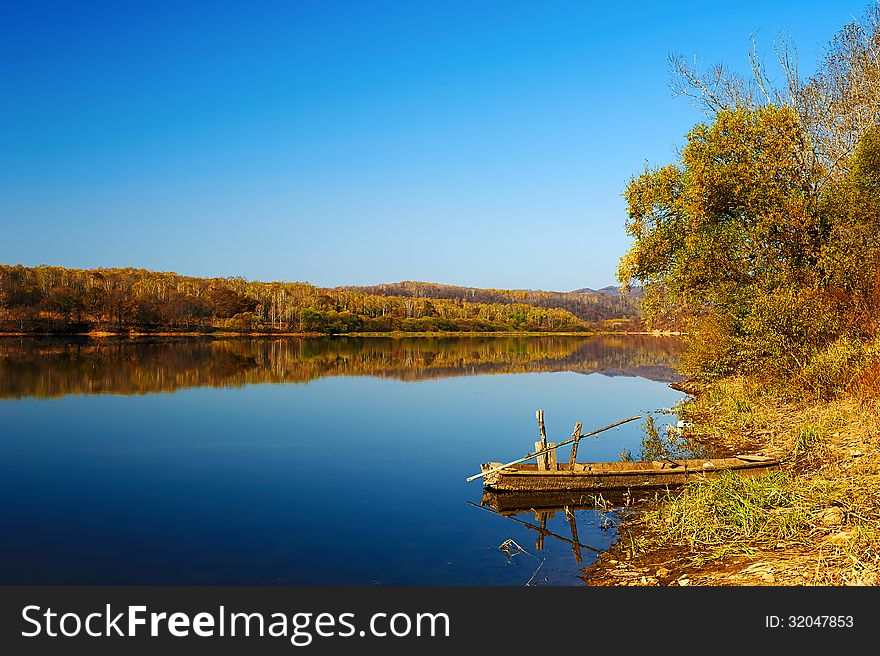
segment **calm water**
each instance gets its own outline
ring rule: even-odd
[[[242,339],[219,341],[78,341],[0,339],[0,584],[123,584],[558,585],[582,584],[579,571],[612,543],[618,514],[583,507],[572,514],[579,548],[481,507],[482,482],[464,482],[483,462],[512,460],[530,451],[537,436],[535,409],[543,409],[550,441],[565,440],[579,420],[587,431],[635,414],[653,413],[672,406],[684,395],[668,387],[681,344],[672,337],[537,337],[533,338],[329,339]],[[639,454],[643,422],[631,423],[581,442],[579,460],[618,460],[623,449]],[[572,520],[563,513],[522,511],[513,517],[572,540]]]

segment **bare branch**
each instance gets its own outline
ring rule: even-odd
[[[708,78],[700,73],[696,65],[690,65],[682,55],[675,53],[670,55],[668,61],[673,74],[670,84],[674,95],[688,97],[693,104],[709,115],[713,115],[725,108],[724,102],[717,96],[714,88],[717,84],[717,80],[724,72],[715,66]]]

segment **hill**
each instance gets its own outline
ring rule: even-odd
[[[644,294],[644,288],[640,286],[633,286],[628,290],[625,293],[620,286],[610,285],[599,289],[583,288],[575,290],[569,293],[582,294],[595,294],[617,296],[627,295],[640,300]]]
[[[623,319],[637,320],[639,316],[639,299],[641,294],[624,295],[615,287],[607,287],[600,290],[582,289],[570,292],[561,292],[537,290],[514,290],[455,286],[428,282],[405,281],[371,286],[354,286],[333,288],[339,291],[354,292],[382,296],[458,300],[470,302],[508,305],[524,304],[539,308],[566,310],[579,319],[586,322],[598,322]]]

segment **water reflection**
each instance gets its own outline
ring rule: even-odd
[[[558,507],[527,500],[524,508],[497,507],[502,516],[464,504],[481,502],[482,484],[464,480],[490,459],[512,460],[535,444],[535,409],[546,410],[548,439],[560,441],[577,421],[589,429],[673,406],[683,395],[667,385],[680,344],[676,339],[641,336],[571,337],[566,336],[403,339],[355,338],[332,339],[126,340],[0,340],[0,498],[12,501],[0,505],[0,583],[16,585],[519,585],[569,585],[582,583],[581,570],[612,544],[618,508],[590,507],[591,499],[564,499]],[[637,455],[643,436],[636,421],[580,443],[579,460],[617,460],[624,448]],[[509,511],[540,531],[502,515]],[[576,520],[574,540],[570,512]]]
[[[498,493],[485,489],[480,505],[468,502],[472,506],[507,519],[528,529],[535,539],[533,552],[509,538],[498,547],[512,559],[522,554],[533,558],[540,564],[525,585],[539,585],[547,580],[536,575],[545,561],[544,555],[547,542],[553,541],[568,548],[574,565],[579,568],[585,567],[585,557],[588,564],[605,549],[585,543],[580,534],[595,535],[597,529],[610,534],[625,516],[633,499],[628,491],[613,491],[609,494],[560,492],[514,492]]]
[[[599,373],[610,376],[637,376],[664,383],[679,380],[672,367],[684,346],[678,338],[640,335],[610,335],[589,337],[563,336],[522,336],[488,337],[275,339],[249,338],[213,340],[191,339],[97,339],[61,340],[26,338],[0,338],[0,398],[59,397],[71,394],[145,394],[194,387],[236,387],[259,383],[302,383],[333,376],[369,376],[411,381],[484,374],[556,372]]]
[[[526,510],[521,509],[504,512],[492,511],[535,531],[538,535],[535,549],[543,552],[545,536],[554,538],[571,545],[575,559],[578,564],[583,562],[582,549],[599,554],[602,550],[581,543],[578,538],[577,519],[573,507],[564,506],[538,509],[530,507]],[[555,533],[547,528],[547,522],[553,518],[557,512],[563,512],[568,522],[571,534],[570,538]],[[521,519],[517,515],[534,513],[535,524]],[[468,502],[472,506],[485,509],[492,510],[488,504],[478,505]]]

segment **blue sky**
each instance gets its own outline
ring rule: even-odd
[[[688,130],[702,116],[685,101],[670,94],[667,58],[671,51],[744,70],[750,34],[769,56],[778,30],[789,31],[799,46],[802,70],[808,73],[835,32],[867,9],[867,1],[616,2],[432,1],[65,2],[0,1],[0,263],[84,267],[134,266],[198,276],[241,276],[253,280],[307,281],[322,286],[420,280],[484,287],[564,290],[613,284],[616,263],[627,247],[622,189],[645,166],[673,162]]]

